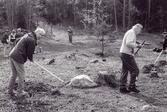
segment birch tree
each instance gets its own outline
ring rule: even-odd
[[[129,0],[128,3],[128,27],[130,27],[132,23],[131,22],[131,14],[132,4],[132,0]]]
[[[33,16],[33,4],[32,6],[33,1],[31,0],[6,0],[5,2],[6,8],[6,12],[8,24],[9,28],[12,29],[19,27],[25,28],[30,30],[31,28],[32,30]]]
[[[8,25],[10,29],[13,29],[16,25],[15,19],[16,9],[16,2],[17,4],[16,0],[6,0],[5,5],[6,3],[6,10]]]
[[[114,12],[115,24],[115,30],[118,31],[118,25],[117,16],[117,12],[116,8],[117,10],[116,5],[116,0],[114,0]]]
[[[126,0],[123,0],[123,19],[122,17],[123,25],[123,30],[125,30],[125,26],[126,22],[125,24],[126,18]]]
[[[147,27],[149,27],[150,21],[150,20],[151,16],[150,18],[151,14],[150,15],[151,11],[151,0],[148,0],[148,19],[147,17],[148,22]]]

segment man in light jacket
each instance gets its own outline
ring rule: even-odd
[[[141,24],[137,24],[135,25],[134,25],[131,29],[126,32],[123,38],[122,44],[120,50],[121,57],[122,63],[122,73],[120,79],[120,92],[123,93],[136,92],[136,93],[140,92],[137,88],[136,90],[136,86],[135,81],[136,83],[136,78],[139,74],[139,69],[134,58],[134,49],[137,48],[141,47],[141,45],[137,44],[136,41],[136,37],[141,31],[143,27]],[[128,72],[130,72],[130,82],[128,88],[127,86],[127,82]]]

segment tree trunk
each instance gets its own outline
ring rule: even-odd
[[[151,8],[151,0],[148,0],[148,16],[147,21],[148,19],[148,23],[147,27],[149,28],[150,27],[149,23],[150,25],[150,20],[151,16],[150,18]]]
[[[163,15],[164,17],[162,7],[160,7],[160,15],[161,13],[160,18],[160,32],[163,32],[164,28],[163,21]]]
[[[76,22],[75,18],[75,14],[76,10],[75,5],[75,1],[73,4],[73,11],[74,9],[73,14],[74,18],[73,16],[74,21],[73,19],[73,24],[75,27],[75,20]]]
[[[94,19],[93,23],[93,27],[97,26],[96,25],[96,0],[93,0],[93,17]]]
[[[115,24],[115,30],[118,31],[118,26],[117,17],[116,4],[116,0],[114,0],[114,12]]]
[[[129,7],[128,10],[129,8],[128,15],[128,27],[130,27],[132,23],[131,22],[131,12],[132,2],[133,1],[129,0],[128,7]]]
[[[7,18],[9,29],[13,30],[11,29],[13,29],[15,25],[14,24],[14,19],[15,11],[16,11],[15,7],[16,3],[15,5],[16,2],[13,0],[6,0],[6,10]]]
[[[88,15],[89,17],[88,12],[88,0],[86,0],[86,8],[87,12],[86,10],[87,19],[88,21]],[[87,26],[85,22],[83,20],[84,28],[85,29],[87,29]]]
[[[32,5],[31,0],[27,0],[25,1],[26,3],[26,19],[27,29],[31,30],[29,31],[33,30],[32,26],[33,28],[32,24],[33,14],[33,10],[32,12],[33,8]]]
[[[53,24],[52,23],[50,24],[51,30],[51,37],[53,37]]]
[[[87,29],[87,25],[86,24],[82,19],[81,21],[82,25],[83,23],[84,29]]]
[[[126,0],[123,0],[123,30],[125,30],[125,21],[126,17],[124,16],[126,16],[125,12],[126,14]]]
[[[104,36],[102,34],[102,41],[101,39],[102,45],[102,58],[104,55]]]

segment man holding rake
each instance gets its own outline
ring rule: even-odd
[[[134,49],[136,48],[140,48],[143,46],[139,44],[136,44],[136,37],[141,31],[143,27],[141,24],[137,24],[135,25],[131,28],[131,29],[126,32],[123,38],[122,44],[120,49],[121,57],[120,55],[122,62],[122,72],[120,80],[120,91],[121,93],[125,93],[134,92],[139,93],[140,91],[136,88],[136,84],[135,84],[137,76],[139,75],[139,69],[136,63],[134,56]],[[128,88],[127,87],[127,82],[128,72],[130,72],[130,82]]]
[[[41,36],[45,34],[45,32],[42,28],[38,28],[33,32],[25,34],[22,38],[21,36],[21,38],[15,46],[11,51],[9,55],[10,62],[12,73],[12,75],[10,79],[9,86],[9,94],[11,97],[16,95],[17,97],[28,96],[28,93],[24,91],[24,84],[25,76],[24,65],[28,58],[32,63],[33,61],[33,56],[35,48],[37,44],[37,39],[38,41],[41,37]],[[18,79],[18,86],[17,93],[14,92],[14,88],[16,80],[17,77]]]
[[[162,34],[164,38],[163,45],[163,52],[166,52],[167,42],[167,32],[163,32]]]

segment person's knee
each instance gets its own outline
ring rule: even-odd
[[[139,69],[137,68],[132,71],[131,72],[132,75],[135,76],[133,75],[138,76],[139,74]]]
[[[21,81],[25,79],[25,74],[24,70],[21,69],[18,71],[17,72],[18,77]]]
[[[134,75],[135,73],[137,77],[139,74],[139,69],[137,67],[134,71]]]
[[[13,75],[9,78],[11,78],[11,80],[16,80],[17,76],[18,75],[13,74],[15,75]]]
[[[24,80],[25,75],[24,74],[24,73],[20,74],[18,76],[19,79]]]

